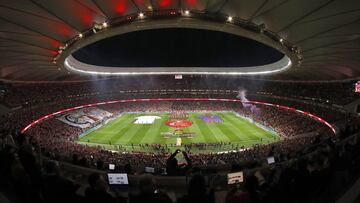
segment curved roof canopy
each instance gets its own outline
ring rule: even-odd
[[[292,59],[293,67],[286,71],[268,76],[265,78],[280,80],[336,80],[351,79],[360,77],[360,1],[356,0],[214,0],[77,0],[59,1],[37,0],[0,0],[0,78],[4,80],[25,81],[52,81],[91,80],[92,76],[76,73],[69,74],[67,69],[63,67],[64,56],[91,41],[99,41],[95,38],[105,38],[111,35],[111,30],[127,28],[121,26],[139,23],[139,18],[150,16],[153,18],[143,19],[141,27],[150,24],[156,24],[157,20],[151,20],[160,16],[173,15],[177,22],[190,18],[196,13],[197,17],[204,21],[220,23],[227,25],[239,22],[241,28],[250,31],[247,37],[262,42],[272,38],[274,42],[281,40],[277,48],[284,53],[288,49],[288,56]],[[158,29],[166,25],[158,23]],[[295,52],[291,52],[291,48],[296,48]],[[272,35],[265,36],[267,32]],[[259,33],[255,32],[259,27]]]

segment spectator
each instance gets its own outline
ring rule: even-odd
[[[240,190],[239,188],[233,187],[232,187],[227,194],[225,200],[226,203],[252,203],[251,199],[250,201],[250,196],[248,192]]]
[[[80,197],[76,196],[76,192],[80,186],[76,184],[72,181],[66,178],[61,175],[60,170],[58,163],[59,162],[53,161],[48,161],[45,166],[44,183],[43,191],[46,202],[62,203],[63,202],[79,202]]]
[[[154,178],[151,174],[144,174],[140,176],[139,181],[139,190],[137,193],[133,194],[129,194],[130,199],[130,203],[142,203],[146,202],[147,203],[170,203],[172,202],[168,195],[165,193],[157,189],[156,186]]]
[[[186,174],[188,170],[192,167],[192,162],[185,151],[182,151],[182,153],[186,161],[186,163],[181,165],[178,164],[178,161],[175,156],[180,152],[181,152],[180,150],[176,150],[167,160],[166,165],[166,169],[167,175],[172,176],[182,176]]]
[[[93,173],[89,175],[88,180],[90,187],[86,189],[85,194],[87,198],[87,202],[92,203],[104,202],[105,203],[119,203],[126,202],[125,198],[121,197],[116,197],[112,194],[109,191],[108,185],[104,178],[102,174],[98,173]]]
[[[210,192],[207,192],[206,184],[205,179],[202,175],[198,174],[195,174],[190,181],[188,188],[188,193],[182,197],[178,199],[178,203],[214,203],[215,201],[214,192],[212,188]]]

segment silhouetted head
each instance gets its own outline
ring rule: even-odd
[[[206,193],[206,188],[205,179],[202,175],[198,174],[197,174],[193,176],[189,184],[188,191],[189,196],[204,196]]]
[[[169,166],[173,168],[176,168],[178,166],[178,162],[176,158],[173,158],[169,160]]]
[[[104,178],[102,174],[98,173],[93,173],[91,174],[90,174],[88,178],[88,182],[91,188],[95,190],[97,190],[106,191],[107,189],[107,183]]]
[[[145,194],[150,194],[154,193],[155,189],[156,189],[155,182],[153,175],[149,174],[144,174],[140,176],[139,181],[139,185],[140,193]]]

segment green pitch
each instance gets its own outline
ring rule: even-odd
[[[165,113],[125,113],[120,117],[113,120],[99,128],[80,138],[77,143],[92,145],[101,145],[109,149],[123,151],[140,150],[151,151],[151,147],[139,147],[139,144],[159,144],[166,145],[170,148],[175,148],[176,138],[178,137],[165,138],[160,134],[163,132],[172,132],[175,130],[164,123],[169,120],[169,114]],[[182,138],[182,144],[195,143],[217,143],[221,142],[232,143],[228,144],[221,149],[214,149],[208,148],[209,151],[224,150],[228,150],[243,146],[246,147],[255,144],[263,144],[277,141],[281,138],[274,133],[263,129],[245,119],[238,116],[231,112],[212,112],[211,115],[215,115],[220,117],[224,121],[220,123],[206,123],[197,116],[204,115],[209,115],[209,113],[202,113],[189,113],[188,119],[193,123],[192,126],[183,129],[184,133],[189,132],[194,134],[194,138]],[[134,124],[135,118],[144,115],[158,116],[162,119],[157,119],[153,124]]]

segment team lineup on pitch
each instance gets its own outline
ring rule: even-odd
[[[230,143],[239,147],[247,147],[256,144],[264,144],[280,140],[280,138],[276,133],[264,129],[247,119],[243,118],[232,112],[193,112],[178,115],[171,113],[125,113],[95,130],[89,132],[79,138],[78,142],[83,144],[94,145],[99,145],[109,149],[117,149],[112,146],[130,146],[159,144],[174,147],[180,147],[179,142],[179,137],[181,145],[196,143]]]

